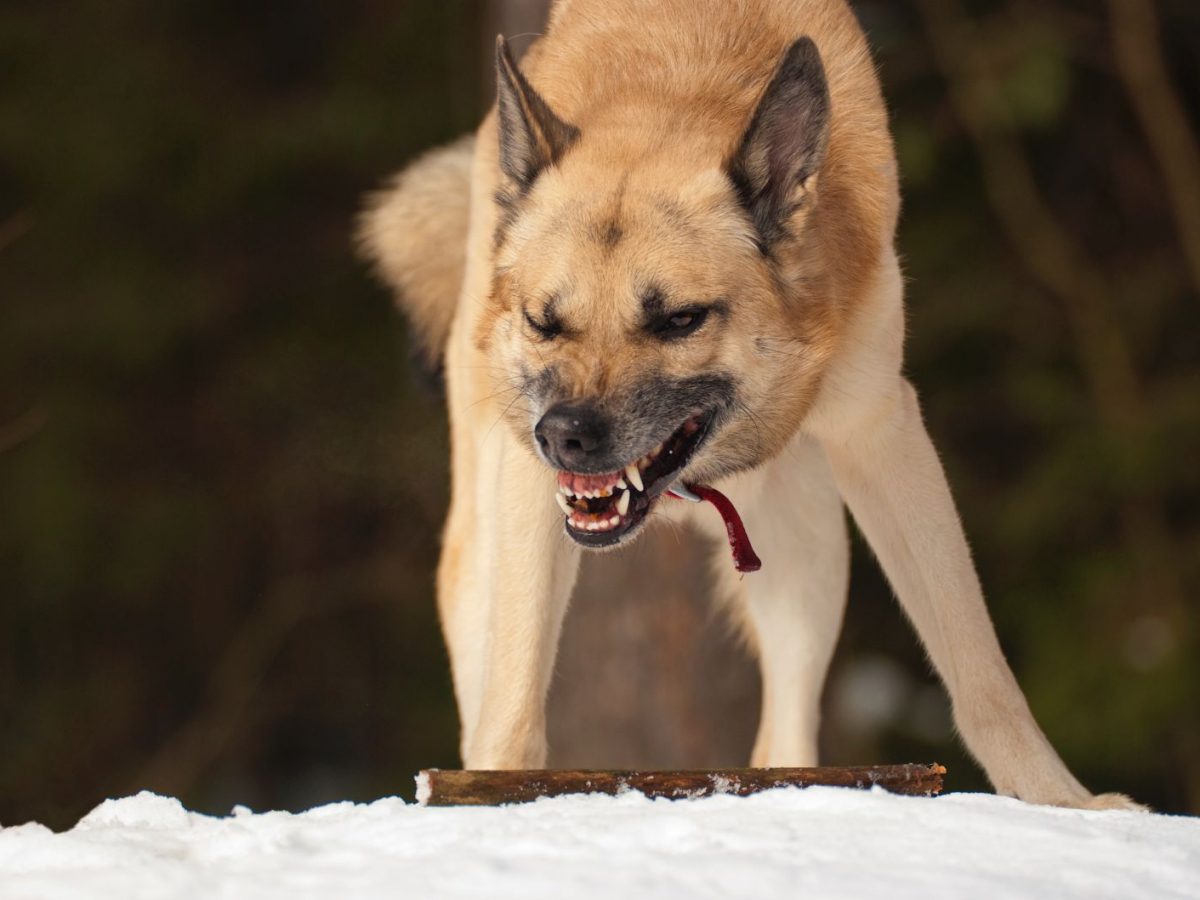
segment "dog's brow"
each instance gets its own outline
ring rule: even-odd
[[[652,321],[662,316],[666,308],[666,299],[664,294],[658,287],[648,289],[642,294],[641,303],[644,319],[648,321]]]

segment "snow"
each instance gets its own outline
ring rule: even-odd
[[[831,788],[779,789],[746,798],[723,796],[684,801],[648,800],[640,795],[568,797],[503,808],[427,808],[388,798],[364,806],[341,802],[297,814],[234,809],[230,817],[211,817],[187,811],[177,800],[148,793],[104,802],[64,834],[33,824],[0,829],[0,898],[7,900],[186,898],[481,898],[723,898],[727,897],[914,898],[1200,898],[1200,819],[1121,812],[1089,812],[1039,807],[989,795],[960,794],[931,799]]]

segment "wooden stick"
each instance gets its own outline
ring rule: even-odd
[[[681,771],[547,770],[422,770],[416,779],[418,803],[428,806],[492,806],[533,801],[542,797],[593,793],[613,795],[636,791],[653,798],[683,799],[722,794],[743,796],[778,787],[836,786],[865,789],[877,786],[893,793],[926,796],[940,794],[945,769],[942,765],[905,764],[873,767],[758,768]]]

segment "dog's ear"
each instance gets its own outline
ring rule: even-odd
[[[503,36],[497,36],[497,89],[501,169],[524,190],[530,186],[543,169],[557,161],[579,136],[578,129],[560,119],[528,82],[514,61]]]
[[[768,247],[785,234],[788,220],[804,201],[823,162],[828,141],[830,110],[830,96],[823,64],[815,43],[805,36],[790,46],[758,105],[739,147],[727,168],[742,201],[752,217],[764,246]]]

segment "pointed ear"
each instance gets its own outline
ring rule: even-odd
[[[497,88],[501,169],[524,190],[530,186],[543,169],[556,162],[579,136],[579,131],[559,118],[527,81],[514,61],[503,36],[497,36]]]
[[[829,133],[830,97],[824,69],[818,49],[810,38],[804,37],[790,46],[763,96],[728,170],[743,202],[752,217],[766,248],[786,234],[788,220],[802,204],[824,159]]]

